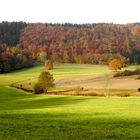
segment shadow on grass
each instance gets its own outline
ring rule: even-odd
[[[23,99],[20,99],[15,101],[18,105],[19,106],[14,109],[18,108],[21,109],[19,108],[29,109],[33,109],[48,108],[52,108],[50,107],[55,108],[61,106],[76,104],[81,103],[79,102],[83,102],[87,100],[90,100],[91,98],[74,97],[69,97],[63,96],[65,97],[61,96],[52,97],[38,96],[40,97],[35,97]]]
[[[15,74],[19,73],[24,72],[27,70],[29,70],[35,67],[36,66],[29,66],[31,67],[23,68],[11,71],[7,73],[0,73],[0,75],[11,74]],[[38,67],[37,65],[36,67]]]
[[[63,96],[54,96],[34,95],[30,94],[28,95],[23,92],[7,87],[0,87],[0,109],[1,111],[21,109],[35,109],[46,108],[57,107],[66,105],[70,105],[75,104],[86,101],[92,99],[89,97],[81,97]]]

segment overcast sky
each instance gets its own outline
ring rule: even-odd
[[[16,21],[37,22],[41,22],[64,23],[68,22],[73,23],[89,23],[106,22],[121,23],[125,23],[140,22],[140,0],[0,0],[0,22],[3,21]]]

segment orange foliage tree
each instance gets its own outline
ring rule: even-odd
[[[45,63],[45,67],[46,71],[47,71],[51,69],[53,69],[53,65],[52,61],[48,60],[46,60]]]
[[[132,31],[132,34],[136,37],[140,37],[140,26],[138,25],[137,25],[133,27],[131,33]]]
[[[113,59],[111,62],[110,60],[109,67],[112,71],[113,70],[118,71],[116,70],[121,70],[121,69],[123,65],[121,61],[122,60],[117,59]]]

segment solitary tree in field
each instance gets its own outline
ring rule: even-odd
[[[113,59],[111,62],[110,60],[109,67],[112,71],[113,70],[118,71],[116,70],[121,70],[122,66],[122,62],[118,59]]]
[[[35,93],[37,94],[44,93],[42,92],[46,93],[49,88],[52,87],[53,87],[54,84],[52,83],[54,82],[53,75],[48,72],[42,72],[39,77],[38,80],[39,81],[35,84],[34,89]]]
[[[46,60],[45,63],[45,67],[46,71],[47,71],[51,69],[53,69],[53,65],[52,61],[48,60]]]

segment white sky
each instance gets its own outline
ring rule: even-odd
[[[125,23],[140,22],[140,0],[0,0],[0,22],[3,21],[16,21],[37,22],[42,22],[63,23],[67,22],[74,23],[89,23],[106,22],[121,23]]]

